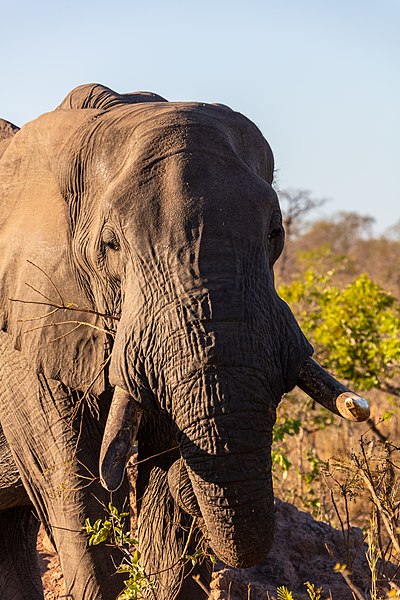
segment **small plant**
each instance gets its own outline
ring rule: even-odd
[[[293,596],[292,592],[290,592],[286,586],[281,586],[277,588],[277,600],[295,600]]]
[[[88,518],[85,522],[85,528],[86,532],[89,536],[89,545],[96,545],[101,543],[108,542],[113,546],[118,547],[122,554],[122,559],[120,564],[117,568],[117,573],[124,573],[128,575],[127,579],[124,582],[125,589],[119,594],[118,600],[139,600],[145,590],[151,588],[153,584],[148,578],[143,567],[140,563],[140,553],[137,548],[137,542],[125,528],[126,519],[130,517],[128,512],[119,512],[117,508],[110,502],[108,506],[108,518],[104,520],[98,518],[92,526]]]
[[[313,584],[308,581],[304,584],[306,586],[308,595],[309,595],[310,600],[321,600],[322,596],[321,595],[323,591],[323,588],[315,588],[314,584]]]
[[[307,581],[304,585],[306,586],[308,595],[311,600],[322,600],[322,596],[323,588],[315,588],[315,585]],[[287,586],[281,586],[277,588],[277,600],[295,600],[292,592],[288,590]]]

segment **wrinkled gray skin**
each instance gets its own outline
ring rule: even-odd
[[[127,391],[144,410],[138,436],[140,461],[138,474],[139,546],[148,573],[160,572],[153,595],[157,600],[205,598],[204,593],[189,575],[185,580],[179,562],[194,514],[198,524],[186,553],[193,552],[202,530],[213,552],[228,564],[239,568],[253,565],[264,559],[272,542],[274,517],[270,449],[276,407],[283,393],[294,387],[300,367],[312,351],[289,310],[274,289],[273,266],[283,247],[281,214],[272,183],[274,166],[272,152],[256,126],[225,106],[190,103],[169,103],[154,95],[141,93],[122,96],[100,86],[88,85],[75,89],[54,112],[46,114],[16,132],[8,128],[0,145],[0,242],[1,330],[0,421],[7,442],[0,436],[0,520],[10,526],[0,541],[0,597],[5,600],[42,598],[33,552],[37,527],[32,508],[43,522],[60,556],[69,597],[77,600],[114,599],[122,585],[103,546],[88,548],[83,522],[103,514],[97,499],[108,503],[109,495],[98,483],[98,456],[113,385]],[[120,320],[77,311],[53,311],[49,304],[68,304],[116,316]],[[127,491],[125,481],[112,500],[120,506]],[[200,569],[203,581],[207,586],[207,569]],[[96,404],[99,416],[89,409]]]

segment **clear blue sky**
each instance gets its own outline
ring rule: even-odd
[[[120,92],[140,90],[154,91],[171,100],[193,100],[225,103],[254,120],[270,143],[275,153],[279,187],[310,189],[315,196],[330,199],[323,211],[352,210],[376,217],[378,234],[400,218],[400,0],[140,0],[96,0],[0,0],[1,14],[0,54],[0,116],[20,125],[55,107],[72,88],[82,83],[100,82]]]

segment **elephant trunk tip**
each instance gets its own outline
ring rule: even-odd
[[[222,548],[214,545],[211,540],[211,547],[218,558],[231,568],[249,568],[257,565],[263,562],[266,558],[271,548],[273,541],[273,533],[268,533],[268,536],[261,536],[252,543],[242,547],[233,546],[229,544]]]

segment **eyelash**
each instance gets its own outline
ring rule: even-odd
[[[102,230],[101,242],[103,250],[110,249],[116,251],[120,250],[120,245],[118,240],[113,230],[107,226]]]

